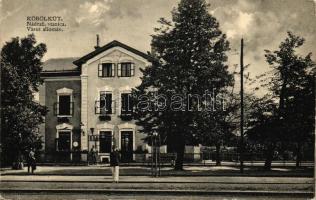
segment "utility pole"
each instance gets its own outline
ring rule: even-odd
[[[241,132],[240,139],[240,172],[243,173],[244,167],[243,159],[244,149],[244,131],[243,127],[244,123],[244,100],[243,75],[244,70],[243,61],[243,37],[241,40],[241,46],[240,63],[240,94],[241,100],[240,105],[241,109],[240,122],[240,134]]]

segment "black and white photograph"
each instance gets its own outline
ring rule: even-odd
[[[316,0],[49,0],[0,0],[0,64],[1,68],[0,125],[0,200],[189,200],[260,200],[315,199],[315,128],[316,28]]]

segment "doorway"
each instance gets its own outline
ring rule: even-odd
[[[71,132],[69,131],[59,131],[58,146],[58,150],[57,148],[58,154],[57,161],[62,162],[67,162],[71,160],[71,156],[70,158],[71,152]]]
[[[100,147],[99,152],[102,153],[109,153],[111,152],[112,144],[112,131],[100,131],[99,139],[100,145]]]
[[[129,162],[133,160],[133,131],[121,131],[121,161],[124,162]]]

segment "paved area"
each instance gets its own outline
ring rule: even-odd
[[[246,167],[244,173],[240,175],[239,166],[185,166],[183,171],[175,171],[170,167],[165,167],[161,168],[161,175],[164,176],[259,176],[263,177],[265,176],[278,177],[282,176],[293,177],[313,177],[313,167],[304,167],[296,169],[295,167],[273,167],[271,171],[265,171],[261,168],[255,167]],[[38,166],[36,171],[36,175],[62,175],[66,176],[71,175],[80,175],[84,176],[91,175],[97,176],[98,175],[104,176],[107,175],[111,175],[111,168],[107,165],[98,165],[96,166]],[[120,176],[151,176],[151,167],[135,166],[120,166]],[[27,175],[27,169],[25,168],[24,170],[20,170],[2,169],[0,172],[2,176],[11,175]]]
[[[313,178],[302,178],[298,177],[294,178],[279,177],[275,178],[263,177],[227,177],[223,176],[219,177],[165,177],[155,178],[143,176],[144,177],[126,176],[120,178],[120,183],[112,183],[112,179],[109,175],[104,177],[98,176],[15,176],[10,175],[1,177],[1,182],[0,191],[10,191],[27,192],[31,191],[62,192],[60,191],[69,192],[114,192],[128,192],[143,193],[141,192],[153,193],[156,191],[162,191],[166,192],[171,191],[175,191],[187,193],[220,192],[226,191],[235,192],[247,191],[258,192],[268,192],[287,193],[291,194],[296,193],[309,193],[313,192]]]
[[[227,199],[252,199],[251,196],[262,197],[262,199],[284,199],[295,198],[299,199],[312,197],[314,189],[314,183],[312,169],[304,168],[299,169],[274,167],[271,172],[267,172],[252,168],[247,170],[245,174],[240,174],[238,168],[226,166],[216,167],[186,166],[184,171],[176,172],[169,168],[163,168],[162,172],[165,176],[155,178],[150,176],[150,168],[138,167],[134,166],[132,167],[122,166],[120,172],[124,174],[120,178],[120,183],[113,183],[109,166],[98,166],[57,166],[52,167],[44,166],[39,166],[35,175],[27,175],[26,170],[16,170],[6,169],[1,171],[1,181],[0,190],[2,195],[9,199],[50,199],[54,193],[60,199],[94,199],[182,199],[207,199],[223,199],[222,196],[227,196]]]
[[[51,199],[58,200],[249,200],[255,199],[260,200],[286,200],[291,199],[296,200],[306,200],[306,197],[290,197],[292,198],[287,197],[265,196],[258,196],[236,195],[221,195],[205,196],[201,195],[197,196],[190,196],[168,195],[162,195],[164,194],[158,195],[119,195],[97,194],[57,194],[59,195],[53,194],[2,194],[3,199],[19,200],[23,199],[24,200],[53,200]]]
[[[148,176],[123,176],[119,178],[121,183],[172,183],[219,183],[242,184],[299,184],[313,184],[314,181],[313,178],[305,177],[247,177],[243,177],[233,176],[235,177],[227,176],[217,176],[219,177],[211,176],[207,176],[197,177],[199,176],[191,177],[161,177],[155,178]],[[101,183],[105,183],[112,182],[112,176],[59,176],[35,176],[37,175],[21,176],[7,175],[0,177],[1,182],[5,183],[6,182],[78,182]]]

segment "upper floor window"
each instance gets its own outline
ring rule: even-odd
[[[123,115],[127,115],[132,113],[132,106],[133,108],[131,94],[129,93],[122,93],[121,96],[121,114]]]
[[[55,114],[58,116],[72,116],[73,114],[73,108],[72,95],[72,91],[71,89],[63,88],[58,90],[57,91],[57,101],[55,104]]]
[[[100,114],[112,114],[112,94],[110,93],[104,92],[100,92]]]
[[[114,77],[115,73],[115,65],[112,63],[101,63],[103,64],[99,64],[98,67],[99,67],[98,72],[98,76],[101,77]]]
[[[123,63],[119,63],[118,66],[117,73],[119,77],[129,77],[134,76],[135,72],[135,68],[134,63],[129,62],[125,62]]]
[[[71,115],[71,96],[69,95],[63,95],[59,96],[59,115]]]

